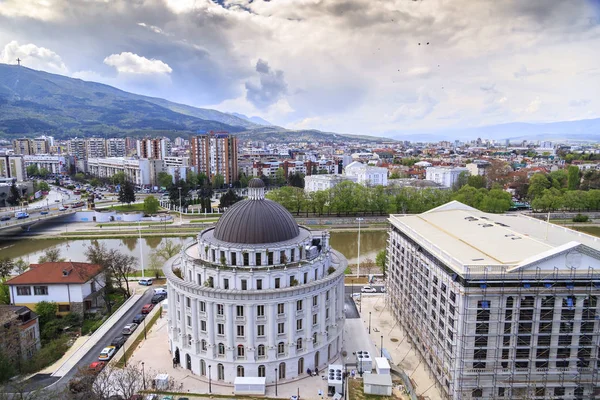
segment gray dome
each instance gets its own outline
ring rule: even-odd
[[[264,188],[265,186],[265,185],[262,179],[256,178],[254,178],[249,181],[248,186],[250,188]]]
[[[300,232],[298,225],[289,211],[279,204],[273,201],[265,199],[258,200],[244,200],[236,203],[227,210],[217,223],[214,230],[214,237],[219,240],[232,243],[249,244],[274,243],[292,239],[298,236]]]

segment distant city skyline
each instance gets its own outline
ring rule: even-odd
[[[600,4],[596,1],[532,1],[528,2],[416,1],[326,1],[174,0],[133,2],[7,0],[0,2],[0,63],[16,64],[19,57],[23,66],[112,85],[121,89],[196,106],[259,117],[289,129],[317,129],[333,132],[393,137],[406,132],[432,135],[446,129],[451,132],[474,127],[519,122],[544,122],[567,121],[600,117],[594,94],[600,84],[600,70],[594,48],[600,48]]]

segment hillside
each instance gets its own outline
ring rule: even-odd
[[[85,81],[11,65],[0,64],[0,136],[11,137],[43,132],[52,133],[57,137],[88,136],[95,135],[102,136],[160,131],[173,131],[194,132],[198,130],[223,130],[234,132],[251,129],[257,125],[244,119],[214,110],[197,108],[172,102],[162,99],[132,94],[107,85]]]

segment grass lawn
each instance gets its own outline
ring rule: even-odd
[[[344,280],[345,280],[345,284],[368,284],[368,277],[363,277],[355,278],[357,277],[346,276]]]
[[[188,221],[191,223],[203,223],[212,222],[216,222],[220,219],[218,218],[208,218],[204,219],[196,219]]]
[[[572,226],[574,227],[569,227],[577,231],[583,232],[591,235],[600,237],[600,226]]]
[[[123,212],[135,212],[144,211],[144,204],[142,203],[136,203],[138,204],[123,205],[106,207],[99,210],[111,210]]]
[[[362,379],[349,379],[348,382],[348,395],[349,400],[381,400],[396,399],[392,396],[382,396],[367,394],[364,393],[363,388],[363,383]]]
[[[101,227],[99,226],[106,227],[112,227],[129,226],[133,226],[137,227],[139,223],[135,222],[109,222],[105,223],[100,223],[95,226]],[[160,222],[156,221],[157,222],[147,222],[141,221],[141,226],[163,225],[167,224],[165,225],[173,224],[173,221]]]

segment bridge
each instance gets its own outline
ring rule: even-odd
[[[13,212],[11,219],[7,221],[0,221],[0,232],[18,227],[25,231],[29,231],[31,227],[38,222],[43,221],[64,217],[73,214],[82,209],[73,209],[69,208],[69,209],[62,211],[58,211],[57,209],[51,210],[45,215],[41,214],[40,211],[33,211],[28,218],[20,219],[16,219]]]

